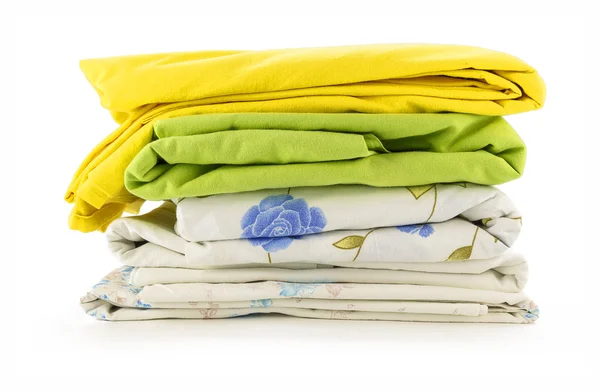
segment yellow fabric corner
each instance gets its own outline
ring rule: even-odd
[[[135,209],[141,201],[126,191],[123,182],[123,173],[136,154],[153,138],[153,120],[178,116],[208,113],[249,112],[312,112],[329,113],[346,112],[379,113],[455,112],[489,115],[504,115],[538,109],[544,104],[545,85],[535,70],[518,58],[496,51],[465,46],[406,44],[380,45],[254,51],[214,51],[144,55],[83,60],[80,65],[87,79],[97,92],[103,105],[120,125],[89,154],[77,170],[65,196],[67,201],[75,204],[69,220],[71,228],[86,232],[102,229],[129,208]]]

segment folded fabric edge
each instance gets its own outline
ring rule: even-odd
[[[477,304],[482,314],[474,316],[453,314],[438,314],[418,313],[388,312],[324,309],[309,308],[260,306],[247,308],[221,308],[219,303],[211,303],[209,307],[188,309],[182,308],[161,309],[137,308],[129,308],[117,306],[88,294],[80,304],[87,314],[99,320],[110,321],[134,321],[168,319],[220,319],[247,316],[255,314],[269,314],[273,313],[304,318],[350,320],[408,321],[417,322],[478,323],[530,324],[536,321],[539,313],[537,308],[529,310],[517,309],[509,311],[492,311],[485,305]],[[409,303],[402,302],[399,310]]]
[[[237,290],[238,284],[200,284],[196,292],[200,293],[206,291],[206,301],[199,300],[198,296],[188,290],[199,284],[173,284],[138,287],[130,284],[130,274],[134,273],[134,267],[123,267],[110,273],[79,301],[87,312],[101,319],[145,319],[142,313],[131,315],[129,311],[121,309],[160,310],[155,318],[185,318],[186,309],[202,309],[215,316],[218,309],[228,309],[218,317],[232,317],[257,312],[252,308],[302,308],[335,312],[342,311],[425,314],[438,314],[458,316],[481,316],[490,313],[510,313],[531,322],[537,319],[539,311],[534,303],[521,293],[495,293],[491,291],[424,286],[405,284],[397,284],[398,291],[395,295],[379,293],[376,297],[360,295],[360,287],[376,287],[380,285],[312,284],[302,284],[282,282],[258,282],[258,284],[240,284],[241,289],[250,289],[249,294],[223,301],[212,294],[212,289],[217,288],[230,298],[228,286]],[[267,287],[274,286],[280,297],[260,298],[261,294],[270,297],[269,290],[257,295],[251,287]],[[359,291],[345,298],[337,296],[344,290],[352,290],[358,286]],[[325,297],[313,294],[318,285],[328,289]],[[377,319],[395,319],[396,316],[376,316]],[[142,292],[146,287],[153,291],[141,297]],[[448,290],[449,299],[438,290]],[[385,284],[388,290],[397,285]],[[230,309],[247,309],[240,313]],[[97,308],[107,304],[101,310],[99,315]],[[113,318],[110,314],[121,312]],[[486,302],[478,303],[477,298]],[[148,303],[144,297],[153,302]],[[125,318],[120,317],[125,312]]]

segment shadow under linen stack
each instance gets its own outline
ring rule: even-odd
[[[81,68],[120,127],[92,151],[77,171],[65,197],[74,206],[69,219],[70,228],[84,232],[105,231],[110,250],[124,265],[108,274],[80,300],[88,315],[111,321],[174,318],[225,318],[266,312],[325,319],[466,322],[532,323],[538,316],[537,306],[522,292],[529,274],[525,257],[510,249],[520,233],[522,217],[512,201],[494,186],[519,178],[524,170],[526,150],[522,140],[502,116],[541,108],[545,97],[545,85],[535,70],[519,59],[500,52],[465,46],[396,44],[386,45],[258,51],[215,51],[132,56],[81,61]],[[163,200],[163,205],[148,213],[135,216],[144,200]]]

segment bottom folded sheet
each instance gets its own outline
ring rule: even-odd
[[[299,317],[327,319],[415,321],[430,322],[530,323],[538,319],[538,308],[521,290],[527,279],[527,265],[521,257],[511,255],[487,260],[476,260],[460,263],[421,263],[421,268],[413,263],[396,263],[392,269],[362,269],[359,265],[336,267],[315,264],[293,265],[294,269],[254,267],[205,270],[192,270],[180,268],[154,268],[125,266],[110,273],[81,299],[82,306],[88,314],[102,320],[118,321],[175,318],[225,318],[264,313],[276,313]]]

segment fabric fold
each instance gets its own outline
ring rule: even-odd
[[[496,116],[537,109],[544,104],[545,86],[537,72],[524,62],[510,55],[480,48],[446,45],[392,44],[350,47],[294,49],[252,52],[236,51],[215,51],[133,56],[81,61],[82,70],[101,98],[101,102],[121,125],[94,149],[80,165],[65,195],[67,201],[75,204],[69,218],[69,227],[86,232],[102,229],[126,210],[136,211],[138,199],[126,191],[122,175],[137,153],[152,140],[156,120],[199,114],[262,112],[331,113],[432,113],[453,112]],[[447,181],[478,181],[474,178],[455,179]],[[444,182],[444,179],[432,179],[428,182]]]
[[[298,234],[294,230],[311,227],[310,208],[320,210],[325,221],[319,224],[319,233],[340,230],[365,229],[427,223],[439,223],[461,216],[472,222],[485,220],[486,230],[510,246],[516,238],[521,226],[521,214],[511,200],[497,188],[468,183],[432,184],[422,186],[381,188],[357,185],[340,185],[324,187],[309,187],[274,189],[240,193],[178,199],[174,200],[176,207],[170,204],[168,210],[176,212],[174,231],[184,239],[191,242],[245,238],[244,231],[251,226],[252,230],[247,237],[262,237],[257,231],[263,231],[260,220],[271,211],[280,211],[277,207],[282,206],[282,211],[294,211],[294,216],[289,218],[295,227],[289,233],[285,232],[281,236]],[[316,218],[311,226],[318,226]],[[274,219],[265,221],[270,224]],[[296,214],[299,221],[294,220]]]
[[[528,279],[528,266],[524,257],[510,249],[519,235],[522,218],[512,202],[495,187],[467,183],[409,187],[377,188],[361,185],[276,189],[173,200],[144,215],[116,219],[106,231],[110,249],[125,266],[111,272],[80,300],[88,314],[102,320],[144,320],[166,318],[227,318],[259,313],[275,313],[302,317],[359,320],[400,320],[409,321],[530,323],[538,319],[538,308],[523,291]]]
[[[376,188],[358,185],[261,191],[181,200],[177,206],[170,202],[145,215],[121,218],[112,223],[107,232],[110,250],[125,264],[132,266],[202,268],[256,264],[310,263],[336,265],[351,263],[433,262],[491,258],[502,255],[515,241],[520,231],[521,217],[517,209],[503,193],[493,187],[463,183],[459,184],[435,184],[423,187]]]
[[[172,283],[168,277],[160,283],[138,286],[130,284],[135,268],[123,267],[110,273],[85,296],[81,298],[82,307],[90,315],[102,320],[143,320],[163,318],[223,318],[241,316],[256,313],[281,313],[300,317],[346,319],[424,321],[531,323],[539,316],[536,305],[522,292],[499,287],[495,290],[488,290],[447,286],[432,281],[433,285],[411,284],[311,282],[305,283],[262,280],[255,283],[226,283],[229,279],[225,278],[225,283]],[[355,276],[361,276],[360,270],[348,271],[344,268],[327,269],[340,277],[350,272],[359,272]],[[249,268],[238,272],[243,275],[268,272]],[[223,271],[234,277],[238,271]],[[340,281],[346,282],[350,275],[345,275]],[[306,276],[311,276],[314,271],[308,270]],[[192,271],[180,271],[180,276]]]
[[[480,272],[472,270],[460,273],[458,268],[452,268],[448,271],[441,272],[421,271],[427,268],[415,268],[411,271],[409,263],[394,263],[395,270],[357,268],[320,265],[316,268],[298,269],[288,269],[286,264],[281,268],[250,268],[204,269],[166,268],[137,267],[132,270],[129,282],[135,286],[145,286],[157,284],[192,283],[247,283],[265,281],[278,281],[296,283],[354,283],[422,285],[439,286],[510,292],[518,292],[523,289],[527,281],[528,269],[525,259],[516,253],[497,258],[500,265]],[[473,266],[481,266],[481,262],[475,261]]]
[[[531,110],[542,106],[545,96],[544,84],[535,70],[520,59],[497,51],[467,46],[427,44],[386,44],[378,45],[290,49],[259,51],[220,51],[156,54],[81,60],[81,69],[100,96],[102,105],[110,111],[119,123],[147,105],[158,105],[153,109],[170,109],[167,104],[208,105],[226,104],[234,101],[247,103],[297,98],[325,98],[322,103],[325,110],[336,104],[335,96],[360,98],[381,112],[385,104],[398,108],[398,112],[432,112],[445,111],[499,115]],[[363,111],[357,101],[357,105],[340,111]],[[300,103],[297,111],[305,111]]]
[[[456,114],[372,115],[356,114],[256,114],[242,114],[190,116],[161,121],[155,127],[157,139],[144,147],[125,171],[125,185],[130,192],[146,200],[162,200],[177,197],[190,197],[284,187],[321,186],[340,184],[362,184],[379,187],[410,186],[463,181],[490,185],[502,183],[518,178],[523,171],[526,150],[522,141],[506,121],[501,118]]]
[[[68,220],[71,228],[82,231],[105,230],[110,252],[123,264],[93,286],[79,301],[87,315],[106,321],[231,318],[255,314],[276,314],[323,319],[528,324],[537,321],[540,310],[524,291],[529,271],[527,259],[513,249],[522,228],[522,215],[511,200],[495,186],[521,177],[526,161],[526,145],[503,116],[539,109],[545,102],[545,85],[537,71],[516,57],[486,49],[454,45],[388,44],[380,45],[252,51],[227,50],[143,55],[83,60],[80,68],[119,127],[94,148],[77,170],[64,198],[74,205]],[[144,201],[163,201],[161,206],[137,216]],[[136,216],[120,217],[126,211]]]

